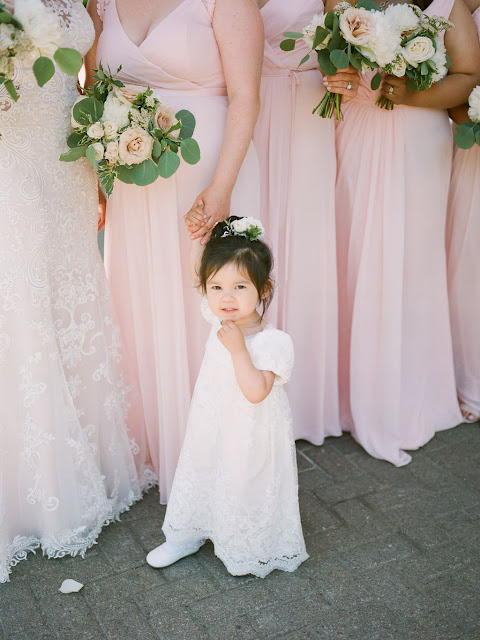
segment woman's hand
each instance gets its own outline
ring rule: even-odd
[[[98,215],[98,233],[104,228],[106,219],[106,204],[107,206],[106,198],[100,186],[99,187],[99,192]]]
[[[202,237],[201,243],[205,244],[209,241],[213,227],[219,222],[223,221],[230,216],[231,196],[231,190],[220,187],[212,183],[198,196],[191,210],[203,210],[205,218],[201,227],[190,235],[191,239],[196,239]]]
[[[404,76],[400,78],[392,75],[387,75],[384,79],[381,88],[381,95],[390,100],[395,104],[413,106],[414,98],[414,94],[417,93],[409,89],[407,85],[408,81],[408,77]]]
[[[327,90],[333,93],[341,94],[347,99],[352,99],[357,95],[358,91],[360,77],[358,71],[351,64],[347,69],[338,71],[334,76],[324,76],[323,82]]]

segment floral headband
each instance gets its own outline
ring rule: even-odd
[[[232,221],[228,220],[224,221],[225,229],[222,238],[230,236],[241,236],[246,238],[251,241],[259,240],[263,240],[265,233],[264,227],[260,221],[251,217],[244,217]]]

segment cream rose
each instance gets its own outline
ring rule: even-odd
[[[407,65],[405,60],[401,54],[399,54],[396,60],[391,64],[389,68],[389,72],[393,75],[397,77],[401,77],[405,76]]]
[[[320,14],[322,15],[314,14],[312,21],[303,31],[303,39],[309,48],[313,50],[313,46],[316,33],[317,27],[325,28],[325,14]],[[325,48],[331,38],[331,34],[329,34],[322,43],[319,44],[316,48],[316,50],[321,50]]]
[[[160,105],[157,109],[154,116],[154,125],[163,131],[166,131],[178,123],[178,121],[175,116],[175,111],[171,107],[164,105]],[[179,135],[180,130],[178,129],[169,134],[170,137],[177,138]]]
[[[124,105],[132,105],[136,100],[139,94],[144,92],[148,89],[142,86],[136,85],[126,85],[123,87],[113,87],[113,93],[118,100]]]
[[[432,58],[435,54],[435,48],[431,39],[424,36],[417,36],[408,42],[403,48],[403,55],[406,61],[416,68],[420,64]]]
[[[116,123],[111,121],[107,121],[103,123],[105,137],[109,140],[110,140],[114,139],[118,137],[118,128]]]
[[[95,159],[98,163],[99,162],[103,159],[104,155],[104,148],[103,144],[99,143],[95,143],[91,145],[93,147],[95,154]]]
[[[138,128],[128,128],[119,136],[119,156],[123,163],[130,165],[135,164],[139,164],[151,156],[154,140],[144,129]]]
[[[469,97],[468,104],[469,102],[468,116],[472,122],[480,123],[480,86],[476,86],[473,90]]]
[[[97,122],[93,124],[87,129],[87,135],[91,138],[95,139],[99,139],[103,137],[104,133],[104,129],[100,122]]]
[[[116,163],[119,157],[119,146],[118,142],[113,141],[106,144],[105,155],[105,159],[110,163]]]
[[[350,8],[340,15],[340,29],[346,41],[356,45],[366,45],[374,39],[376,34],[375,20],[373,14],[366,10],[361,8]]]

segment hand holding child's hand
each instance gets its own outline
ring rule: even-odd
[[[217,334],[219,339],[222,343],[232,355],[243,351],[246,349],[245,340],[242,332],[238,326],[232,320],[222,321],[222,327]]]
[[[206,215],[203,206],[196,206],[191,209],[184,217],[187,230],[190,234],[196,233],[204,224],[206,220]]]

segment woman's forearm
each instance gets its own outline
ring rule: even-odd
[[[237,94],[233,96],[229,105],[226,123],[225,134],[220,155],[212,182],[221,185],[232,192],[241,167],[251,142],[259,112],[260,105],[258,96],[244,95]]]
[[[449,109],[449,117],[453,120],[455,124],[461,124],[469,120],[468,111],[468,106],[469,105],[465,104],[460,106]]]
[[[418,107],[436,109],[450,109],[466,103],[471,92],[480,82],[480,74],[469,74],[455,73],[446,77],[443,81],[435,83],[430,89],[423,91],[411,91],[408,105]]]

